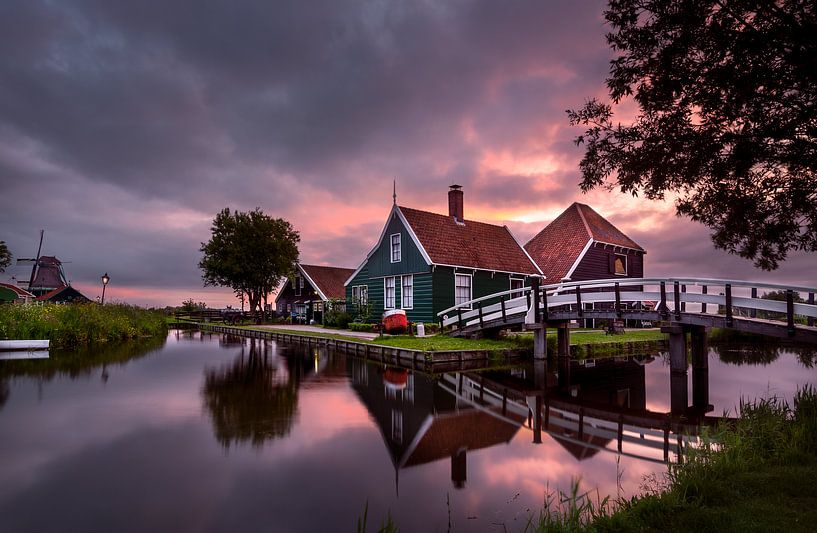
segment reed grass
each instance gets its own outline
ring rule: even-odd
[[[164,317],[161,313],[123,304],[100,305],[93,303],[64,305],[53,304],[31,305],[0,305],[0,339],[25,339],[50,340],[53,347],[70,348],[95,343],[124,340],[141,337],[165,335],[168,329]]]

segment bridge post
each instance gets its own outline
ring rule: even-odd
[[[534,333],[534,359],[539,360],[547,359],[547,327],[543,324],[537,324]]]
[[[535,398],[535,412],[533,418],[534,425],[533,430],[533,444],[542,444],[542,406],[543,401],[541,395],[537,394]]]
[[[567,321],[563,322],[558,325],[557,332],[557,344],[558,348],[557,352],[559,357],[570,357],[570,335]]]
[[[681,316],[680,285],[678,281],[675,281],[673,289],[674,291],[674,311],[676,320],[681,321]]]
[[[706,314],[707,310],[707,304],[708,303],[704,302],[702,304],[701,303],[702,307],[701,313]],[[702,295],[706,295],[708,291],[707,286],[708,285],[703,285],[702,288]]]
[[[660,298],[661,300],[659,306],[659,311],[662,316],[665,317],[667,316],[668,310],[666,292],[666,284],[663,280],[660,283]]]
[[[731,284],[726,283],[725,288],[725,301],[726,323],[726,327],[730,328],[733,327],[733,314],[732,303]]]
[[[671,400],[671,413],[680,413],[686,410],[688,406],[687,361],[686,355],[687,353],[687,346],[686,335],[682,326],[678,325],[661,327],[661,332],[669,334],[670,376]]]
[[[787,313],[787,319],[788,337],[794,337],[796,330],[795,331],[794,315],[794,303],[793,290],[789,289],[786,291]]]
[[[682,301],[680,305],[681,305],[681,312],[685,312],[686,310],[686,302]],[[682,284],[684,285],[681,285],[681,293],[686,293],[687,291],[686,284]]]
[[[692,379],[692,404],[695,409],[705,413],[708,409],[709,399],[708,356],[707,335],[706,328],[702,326],[692,326],[690,329],[691,352],[693,372]]]
[[[814,305],[815,301],[815,297],[814,293],[809,293],[808,298],[808,304],[810,305]],[[814,318],[812,317],[808,317],[807,320],[807,324],[810,328],[814,326]]]

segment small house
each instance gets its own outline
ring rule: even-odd
[[[87,303],[92,301],[70,285],[66,285],[66,286],[55,289],[46,293],[42,294],[36,298],[36,301],[64,304],[73,303]]]
[[[437,322],[437,312],[479,297],[530,285],[533,276],[541,276],[541,271],[507,227],[465,219],[463,192],[459,185],[452,185],[448,193],[449,214],[445,215],[397,205],[396,198],[380,235],[367,257],[346,281],[346,298],[350,312],[370,321],[378,321],[385,310],[404,309],[409,320],[415,322]]]
[[[28,303],[34,300],[35,296],[31,293],[15,285],[7,283],[0,283],[0,303]]]
[[[597,279],[628,278],[641,278],[644,274],[644,257],[646,251],[612,224],[586,204],[574,203],[563,212],[525,245],[525,249],[535,261],[547,279],[546,283],[557,283],[561,281],[581,281]]]
[[[275,301],[276,313],[280,316],[290,316],[303,323],[322,323],[324,314],[327,306],[333,303],[345,306],[345,293],[344,282],[354,271],[354,269],[312,265],[297,263],[295,275],[288,279],[280,289]]]

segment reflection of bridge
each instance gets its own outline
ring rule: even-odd
[[[681,394],[683,398],[670,402],[677,407],[665,413],[647,409],[646,365],[655,360],[652,356],[580,361],[558,358],[558,367],[540,361],[521,369],[442,374],[438,379],[419,373],[352,358],[349,362],[353,388],[378,425],[395,469],[395,481],[399,480],[399,470],[446,459],[451,461],[451,479],[457,488],[465,485],[468,452],[508,443],[520,432],[530,432],[532,443],[539,444],[548,436],[578,461],[586,460],[603,451],[660,463],[681,459],[686,446],[696,444],[701,425],[711,425],[722,419],[708,416],[708,378],[704,375],[693,376],[693,403],[686,406],[686,391],[673,385],[672,395]]]
[[[663,330],[670,334],[671,351],[677,354],[686,352],[686,333],[691,332],[693,347],[705,337],[704,327],[717,327],[806,342],[817,343],[817,330],[814,326],[817,310],[814,299],[817,288],[799,287],[740,281],[685,278],[640,278],[569,282],[540,286],[536,278],[531,287],[483,296],[439,312],[441,326],[454,328],[454,335],[464,335],[516,326],[535,331],[535,355],[540,358],[546,355],[546,331],[548,327],[557,327],[559,355],[568,355],[569,339],[568,322],[588,319],[660,321],[670,324]],[[770,291],[777,291],[786,299],[776,300],[759,297]],[[799,297],[799,292],[808,295],[804,302]]]

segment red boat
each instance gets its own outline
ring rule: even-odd
[[[383,316],[383,324],[385,332],[391,334],[401,334],[406,332],[408,328],[408,322],[405,310],[399,309],[395,309],[386,311]]]

